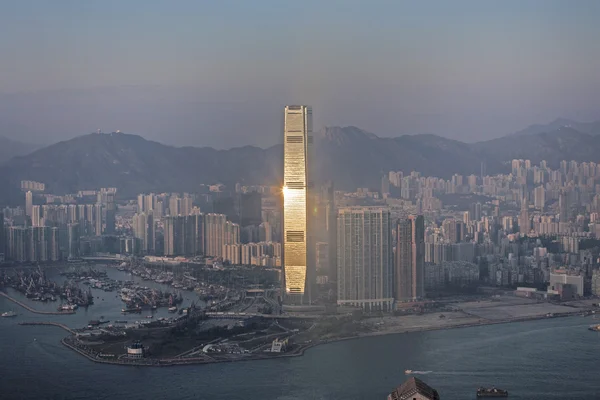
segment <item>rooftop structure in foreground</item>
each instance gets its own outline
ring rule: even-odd
[[[437,391],[418,378],[411,377],[388,395],[388,400],[439,400],[440,398]]]

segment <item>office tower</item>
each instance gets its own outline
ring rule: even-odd
[[[425,249],[424,234],[425,232],[423,215],[415,216],[412,215],[404,219],[399,220],[397,224],[396,239],[397,240],[395,273],[396,283],[396,299],[400,301],[412,301],[424,297],[424,271]]]
[[[464,223],[462,221],[458,221],[454,219],[446,219],[442,224],[445,236],[449,241],[451,243],[459,243],[464,241],[466,235],[466,231]]]
[[[67,207],[67,223],[77,223],[78,219],[77,216],[77,205],[73,204],[69,204]]]
[[[388,174],[388,178],[391,185],[395,187],[400,188],[402,185],[403,176],[403,172],[401,171],[396,172],[391,170]]]
[[[79,256],[80,241],[80,237],[79,224],[75,223],[71,223],[67,225],[67,240],[68,244],[67,249],[68,255],[68,259],[77,259]]]
[[[33,195],[31,191],[27,191],[25,195],[25,207],[26,215],[30,217],[32,216],[33,199]]]
[[[262,242],[271,242],[273,241],[272,228],[270,223],[268,222],[264,222],[259,225],[259,240]]]
[[[163,254],[166,256],[173,256],[176,254],[175,250],[176,232],[176,228],[175,226],[176,222],[174,217],[168,216],[163,221],[163,226],[164,244]]]
[[[205,215],[205,254],[208,256],[217,257],[221,256],[224,240],[223,242],[224,237],[225,227],[227,220],[226,215],[222,214],[209,213]]]
[[[194,256],[204,254],[205,236],[205,224],[204,215],[200,214],[186,216],[171,216],[164,219],[164,254],[168,256]],[[222,230],[227,232],[227,226]]]
[[[186,193],[181,200],[180,205],[180,214],[184,216],[187,216],[191,214],[193,205],[193,199]]]
[[[193,247],[191,251],[193,255],[203,255],[205,252],[204,246],[205,244],[205,226],[204,215],[198,212],[189,216],[188,219],[189,223],[192,227],[193,235],[194,233]]]
[[[317,213],[315,219],[314,229],[315,233],[315,241],[326,243],[329,252],[326,264],[330,267],[327,272],[320,271],[319,276],[327,275],[329,281],[336,282],[337,270],[337,212],[335,207],[333,182],[328,182],[320,187],[316,205]],[[319,252],[318,245],[315,250]]]
[[[390,183],[389,176],[384,174],[382,177],[381,182],[381,194],[384,198],[390,194]]]
[[[155,250],[155,225],[152,210],[147,213],[144,212],[135,214],[132,221],[135,238],[139,239],[140,247],[143,254],[154,254]]]
[[[157,200],[153,211],[153,215],[155,219],[159,219],[160,220],[165,214],[165,208],[164,204],[166,204],[161,200]]]
[[[39,226],[28,228],[29,237],[28,256],[28,261],[33,262],[47,262],[51,259],[54,252],[52,250],[54,245],[58,243],[58,237],[55,242],[52,239],[52,228]],[[57,227],[55,232],[58,232]]]
[[[103,208],[101,204],[98,203],[93,206],[94,232],[95,236],[101,236],[103,232]]]
[[[525,200],[523,200],[521,209],[518,221],[519,228],[519,232],[522,234],[527,234],[530,232],[531,226],[531,221],[528,210],[528,202]]]
[[[41,211],[41,207],[38,205],[33,205],[31,209],[31,224],[34,228],[35,227],[43,226],[42,222]]]
[[[498,199],[494,199],[493,201],[492,199],[492,216],[499,218],[500,214],[500,202]]]
[[[50,261],[58,261],[60,258],[60,240],[59,236],[60,232],[58,227],[50,227],[49,253],[49,257]]]
[[[223,257],[224,245],[240,244],[240,227],[239,225],[227,220],[226,215],[210,213],[205,215],[204,216],[204,249],[205,255],[213,257]]]
[[[337,222],[338,230],[337,238],[338,270],[338,304],[344,304],[362,307],[367,310],[391,310],[393,303],[393,272],[391,218],[389,209],[381,207],[346,207],[339,209]]]
[[[473,221],[478,221],[481,219],[482,215],[482,204],[478,202],[476,203],[472,203],[470,206],[469,215],[469,219]]]
[[[213,200],[213,214],[223,214],[231,221],[238,222],[238,213],[236,209],[236,200],[232,197],[222,197]]]
[[[116,214],[115,193],[106,193],[104,198],[105,202],[105,210],[106,218],[105,229],[104,233],[110,235],[115,233],[116,223]]]
[[[284,185],[283,189],[284,201],[284,277],[286,293],[289,302],[294,303],[311,302],[312,272],[312,258],[310,252],[314,255],[315,248],[311,249],[312,235],[309,236],[310,224],[308,211],[311,206],[309,190],[313,178],[310,173],[313,142],[312,129],[312,108],[305,106],[286,106],[284,113]]]
[[[144,209],[145,195],[143,194],[138,194],[137,199],[137,212],[140,213],[145,211]]]
[[[247,193],[239,193],[239,222],[242,227],[250,225],[259,225],[262,220],[262,194],[258,192],[251,192]]]
[[[7,244],[6,259],[9,260],[19,262],[23,262],[27,261],[27,245],[28,229],[23,227],[13,227],[15,226],[7,228]]]
[[[330,268],[329,263],[329,244],[326,242],[316,242],[316,270],[317,276],[326,276],[328,280]]]
[[[169,215],[172,216],[176,216],[181,215],[181,198],[178,198],[180,197],[174,195],[169,198]]]
[[[534,204],[535,208],[539,210],[544,211],[545,205],[545,191],[544,186],[539,186],[535,188],[534,193]]]
[[[170,256],[185,255],[185,218],[180,216],[170,216],[164,219],[164,256]]]
[[[559,194],[559,219],[561,223],[568,222],[569,220],[569,208],[567,195],[566,191],[562,190],[561,190]]]

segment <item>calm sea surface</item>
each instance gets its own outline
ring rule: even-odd
[[[59,321],[73,327],[81,327],[91,319],[141,319],[144,315],[123,317],[119,312],[122,305],[115,293],[95,291],[96,305],[70,316],[45,316],[31,313],[0,297],[0,312],[14,310],[21,314],[15,318],[0,318],[0,399],[259,399],[263,400],[322,399],[385,399],[387,394],[405,379],[403,370],[423,371],[418,376],[439,391],[442,399],[475,399],[474,392],[479,385],[494,385],[509,390],[511,399],[600,399],[600,334],[588,331],[586,327],[595,322],[592,318],[573,317],[469,328],[374,337],[333,343],[311,349],[302,357],[285,359],[162,368],[125,367],[96,364],[62,346],[59,341],[67,333],[55,327],[18,326],[21,321]],[[110,269],[110,276],[117,279],[131,279],[130,275]],[[30,303],[36,308],[54,310],[59,304]],[[197,298],[192,292],[184,292],[184,306]],[[157,316],[168,316],[167,310],[159,310]]]

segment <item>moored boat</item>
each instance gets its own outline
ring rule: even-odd
[[[490,388],[485,388],[481,387],[477,389],[477,398],[504,398],[508,397],[508,391],[500,389],[494,387]]]
[[[2,312],[1,317],[13,317],[18,316],[16,315],[18,314],[13,311],[8,311],[3,313]]]

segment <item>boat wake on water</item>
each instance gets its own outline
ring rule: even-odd
[[[432,371],[425,371],[413,370],[405,370],[405,374],[410,375],[424,375],[429,374],[434,372]]]

